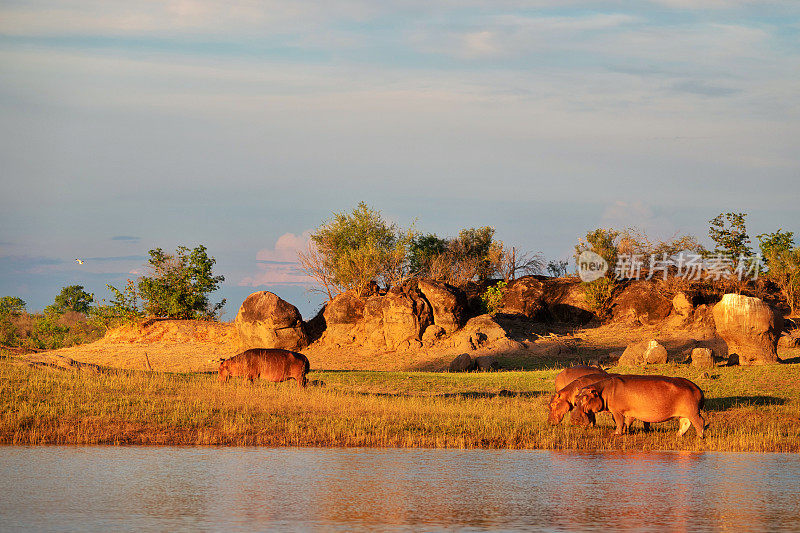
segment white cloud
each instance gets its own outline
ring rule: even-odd
[[[310,242],[310,229],[301,234],[287,233],[279,237],[274,247],[259,250],[255,256],[258,263],[258,272],[252,275],[244,277],[237,285],[241,286],[280,285],[284,284],[299,285],[309,285],[314,281],[300,270],[297,256],[298,252],[307,252]]]

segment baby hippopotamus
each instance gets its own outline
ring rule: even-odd
[[[256,377],[274,382],[281,382],[291,379],[295,379],[299,387],[305,387],[307,383],[307,374],[311,368],[306,356],[300,353],[282,349],[249,349],[228,359],[221,361],[218,372],[220,382],[225,382],[231,377],[244,377],[252,383]]]

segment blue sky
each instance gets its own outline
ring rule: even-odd
[[[292,264],[308,233],[334,212],[350,210],[362,199],[396,223],[447,237],[466,227],[492,225],[503,242],[553,258],[569,256],[578,237],[599,226],[638,227],[659,238],[686,231],[707,239],[708,220],[724,211],[746,211],[751,236],[780,228],[800,233],[800,149],[800,4],[795,1],[757,2],[730,0],[463,2],[222,2],[6,1],[0,7],[0,293],[22,297],[33,311],[48,305],[63,286],[80,283],[99,298],[108,298],[105,283],[119,285],[143,272],[149,248],[205,245],[227,281],[214,298],[229,298],[225,318],[232,319],[245,295],[256,290],[272,290],[310,314],[320,304]]]

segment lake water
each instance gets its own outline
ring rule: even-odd
[[[494,530],[601,531],[626,529],[660,531],[800,531],[800,455],[780,454],[672,453],[652,452],[603,453],[483,450],[147,447],[0,447],[0,531],[166,531],[181,530],[246,531],[258,530],[389,531]]]

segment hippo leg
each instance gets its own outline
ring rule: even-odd
[[[625,422],[625,417],[620,413],[612,412],[612,416],[614,421],[616,425],[615,435],[622,435],[625,431],[626,427]]]
[[[682,436],[689,428],[692,424],[690,420],[687,418],[682,417],[680,418],[679,419],[679,427],[678,436]]]
[[[643,422],[644,432],[649,432],[651,428],[650,422]]]

